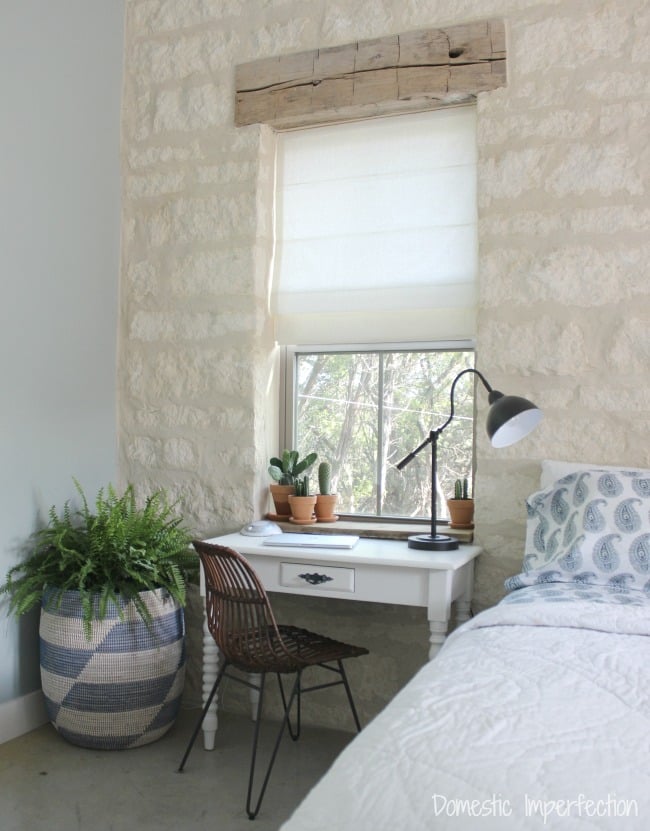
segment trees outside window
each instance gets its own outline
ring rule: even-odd
[[[474,365],[474,352],[470,349],[429,349],[415,350],[292,351],[294,380],[293,445],[302,453],[317,451],[319,459],[331,462],[333,485],[339,496],[337,510],[343,514],[390,517],[429,518],[431,499],[431,452],[424,451],[401,473],[394,466],[448,418],[451,384],[458,373]],[[472,476],[474,424],[474,383],[472,375],[460,382],[455,391],[455,416],[438,445],[438,479],[440,516],[446,518],[445,498],[453,494],[454,480]]]

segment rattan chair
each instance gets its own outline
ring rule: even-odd
[[[259,692],[253,740],[246,805],[248,817],[253,820],[258,814],[285,728],[295,742],[300,734],[300,694],[340,684],[344,686],[357,730],[361,728],[343,663],[344,659],[368,654],[367,649],[346,644],[296,627],[277,624],[267,595],[256,573],[243,556],[227,547],[195,540],[193,544],[200,557],[205,574],[207,625],[221,653],[221,662],[215,683],[206,701],[179,767],[182,771],[215,694],[223,677],[229,677]],[[284,713],[267,769],[256,801],[253,808],[253,789],[266,675],[270,672],[277,675]],[[307,687],[302,686],[302,674],[305,668],[319,666],[338,674],[338,680]],[[288,699],[282,684],[281,674],[296,674]],[[291,726],[290,715],[294,700],[296,704],[296,726]],[[229,667],[245,673],[248,677],[230,674]]]

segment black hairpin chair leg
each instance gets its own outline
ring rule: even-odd
[[[351,690],[343,664],[342,660],[338,660],[339,671],[341,675],[341,680],[344,686],[350,706],[357,730],[359,733],[361,730],[360,722],[354,702]]]
[[[286,720],[288,732],[292,740],[295,741],[299,740],[301,729],[301,682],[298,686],[295,697],[296,701],[296,723],[295,732],[292,727],[289,715],[290,713],[290,707],[287,702],[280,672],[277,677],[283,708],[286,715]]]
[[[260,685],[257,713],[255,724],[246,805],[246,809],[249,819],[254,819],[259,812],[266,789],[279,748],[285,727],[289,726],[289,733],[293,736],[290,724],[290,711],[294,700],[299,694],[301,679],[301,671],[298,671],[287,703],[280,683],[284,709],[284,715],[268,765],[265,776],[258,795],[255,807],[251,807],[259,734],[260,730],[266,673],[262,674]]]

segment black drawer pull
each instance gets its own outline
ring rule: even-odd
[[[304,573],[298,575],[298,577],[313,585],[316,585],[331,581],[335,578],[324,574],[312,573]]]

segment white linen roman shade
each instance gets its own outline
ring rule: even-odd
[[[282,344],[327,344],[420,341],[474,337],[475,329],[477,246],[476,167],[476,108],[460,107],[278,133],[275,234],[272,299],[277,341]]]

